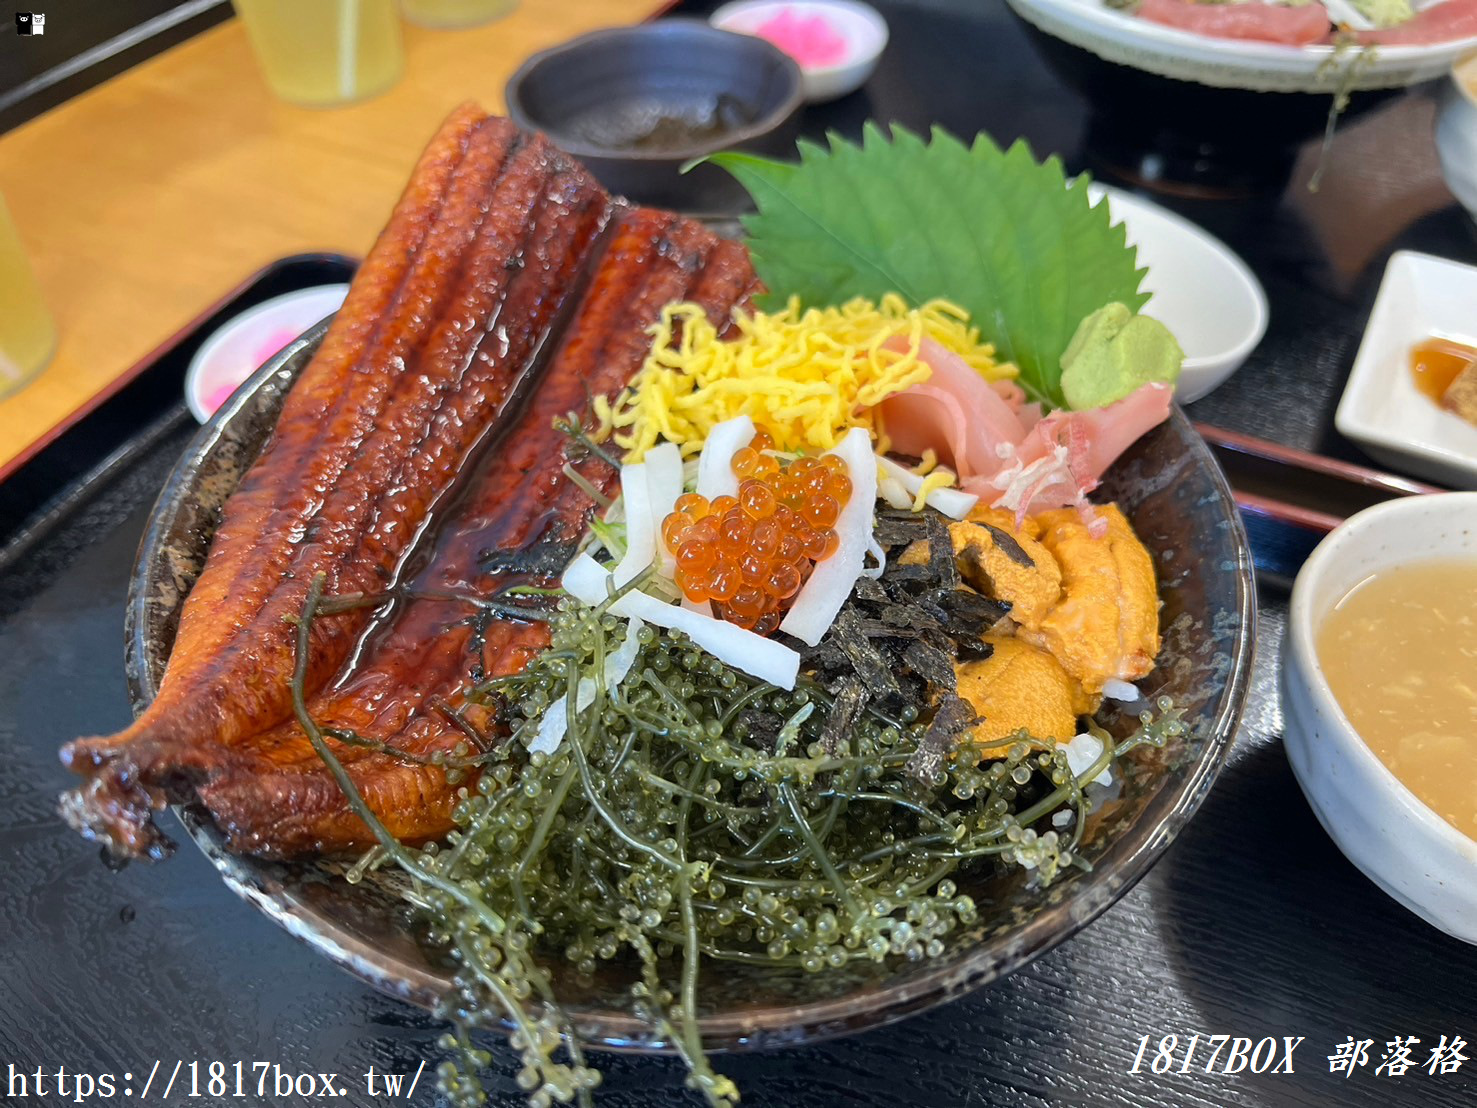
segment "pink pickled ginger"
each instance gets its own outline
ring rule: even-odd
[[[753,33],[769,41],[805,68],[824,68],[844,63],[847,55],[847,40],[821,13],[805,15],[792,8],[785,8],[755,28]]]

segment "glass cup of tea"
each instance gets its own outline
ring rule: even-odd
[[[37,376],[50,360],[55,350],[57,337],[54,323],[45,305],[33,270],[23,250],[15,226],[0,196],[0,399],[18,391]]]
[[[517,7],[517,0],[401,0],[402,11],[406,19],[421,26],[442,29],[470,27],[494,21],[511,13]]]
[[[233,0],[267,83],[275,95],[288,102],[308,107],[330,107],[366,99],[388,90],[402,75],[404,63],[399,17],[394,0]]]

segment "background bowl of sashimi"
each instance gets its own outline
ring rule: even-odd
[[[1117,796],[1102,803],[1087,820],[1082,855],[1093,867],[1061,878],[1042,891],[1023,877],[961,876],[958,883],[981,907],[978,925],[952,933],[943,956],[917,963],[865,964],[819,975],[776,967],[725,964],[721,974],[705,974],[699,996],[704,1042],[712,1050],[758,1048],[828,1037],[895,1020],[970,991],[1023,965],[1075,933],[1115,902],[1147,871],[1199,807],[1227,756],[1246,692],[1254,637],[1254,585],[1247,539],[1224,475],[1179,410],[1140,441],[1107,474],[1102,493],[1120,503],[1155,558],[1160,578],[1164,643],[1155,673],[1141,684],[1150,695],[1171,697],[1191,727],[1186,738],[1160,751],[1142,747],[1129,757]],[[154,509],[137,558],[127,614],[127,671],[135,711],[142,711],[157,689],[172,644],[183,600],[199,571],[224,502],[267,439],[287,389],[312,356],[328,326],[326,320],[283,350],[255,374],[199,432],[170,476]],[[371,985],[412,1003],[431,1008],[450,989],[450,969],[418,942],[416,924],[395,893],[394,876],[376,872],[354,886],[341,877],[351,858],[286,864],[230,854],[203,810],[176,808],[187,831],[232,889],[296,936]],[[616,961],[592,978],[581,978],[554,953],[549,959],[556,986],[582,1037],[597,1046],[658,1052],[669,1046],[630,1013],[625,1000],[634,969]],[[1135,724],[1122,712],[1105,711],[1101,721],[1122,736]]]
[[[1086,143],[1096,167],[1150,186],[1224,192],[1274,191],[1287,182],[1298,146],[1324,132],[1337,97],[1348,97],[1338,114],[1344,122],[1413,85],[1443,77],[1455,59],[1477,48],[1477,36],[1426,45],[1384,45],[1374,48],[1317,44],[1305,46],[1217,38],[1145,20],[1096,0],[1006,0],[1046,62],[1063,82],[1080,92],[1092,107]]]

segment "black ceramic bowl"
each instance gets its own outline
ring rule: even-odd
[[[682,174],[683,164],[722,149],[738,148],[774,156],[793,155],[798,129],[796,114],[803,101],[799,65],[772,44],[756,37],[718,30],[696,20],[670,19],[642,25],[596,31],[532,56],[510,79],[505,94],[510,117],[523,128],[545,132],[555,144],[581,161],[610,190],[642,203],[693,212],[720,213],[746,209],[747,195],[730,175],[708,164]]]
[[[1151,189],[1194,196],[1240,196],[1276,192],[1286,184],[1301,145],[1326,131],[1334,104],[1333,92],[1270,92],[1213,86],[1161,75],[1104,59],[1088,50],[1043,32],[1012,11],[1024,26],[1041,56],[1062,81],[1079,92],[1090,106],[1084,145],[1093,169]],[[1360,114],[1398,94],[1396,88],[1353,91],[1338,115],[1337,125],[1346,125]]]
[[[1255,632],[1251,556],[1231,490],[1202,440],[1177,408],[1169,420],[1136,443],[1107,473],[1101,493],[1119,502],[1155,558],[1161,588],[1163,644],[1155,673],[1141,685],[1152,696],[1169,696],[1183,711],[1190,733],[1166,750],[1139,748],[1122,767],[1118,795],[1097,807],[1086,821],[1080,854],[1093,868],[1070,873],[1042,891],[1025,878],[959,877],[959,887],[981,907],[978,924],[949,934],[943,955],[917,963],[866,964],[843,973],[809,974],[788,968],[726,964],[703,974],[700,1015],[704,1043],[711,1050],[746,1049],[797,1043],[886,1023],[945,1001],[1012,972],[1092,922],[1142,877],[1199,808],[1228,754],[1247,688]],[[243,386],[196,436],[165,486],[147,528],[133,576],[127,620],[127,669],[133,705],[140,711],[156,695],[184,598],[203,564],[222,505],[271,433],[283,398],[322,340],[326,322],[287,347]],[[230,854],[203,812],[179,811],[187,829],[233,890],[329,958],[388,994],[428,1007],[451,993],[450,972],[415,943],[415,930],[385,872],[373,872],[357,886],[343,881],[341,862],[275,863]],[[629,987],[635,967],[612,963],[593,979],[581,979],[556,956],[550,959],[555,985],[583,1039],[605,1048],[655,1051],[671,1047],[629,1012]],[[1098,718],[1122,735],[1135,721],[1110,708]]]

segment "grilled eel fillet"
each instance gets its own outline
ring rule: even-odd
[[[87,779],[61,799],[67,822],[120,857],[165,857],[173,847],[152,818],[167,802],[200,802],[236,850],[279,858],[351,848],[372,841],[295,722],[289,688],[295,657],[293,625],[315,574],[326,575],[326,595],[385,595],[385,605],[323,615],[313,623],[305,690],[315,720],[422,758],[481,735],[485,717],[461,698],[474,676],[517,671],[547,642],[543,624],[490,616],[480,601],[511,583],[549,583],[585,528],[594,503],[562,474],[564,440],[552,422],[598,395],[613,396],[637,371],[650,341],[645,332],[672,299],[696,299],[718,323],[758,288],[746,254],[688,219],[614,202],[582,168],[547,143],[469,106],[454,112],[431,142],[314,358],[293,386],[270,442],[227,502],[202,573],[186,601],[159,695],[131,726],[112,736],[78,739],[62,749],[63,762]],[[370,806],[397,836],[414,842],[449,831],[455,792],[441,768],[350,743],[333,744]],[[617,475],[598,462],[586,474],[598,487],[613,488]]]

